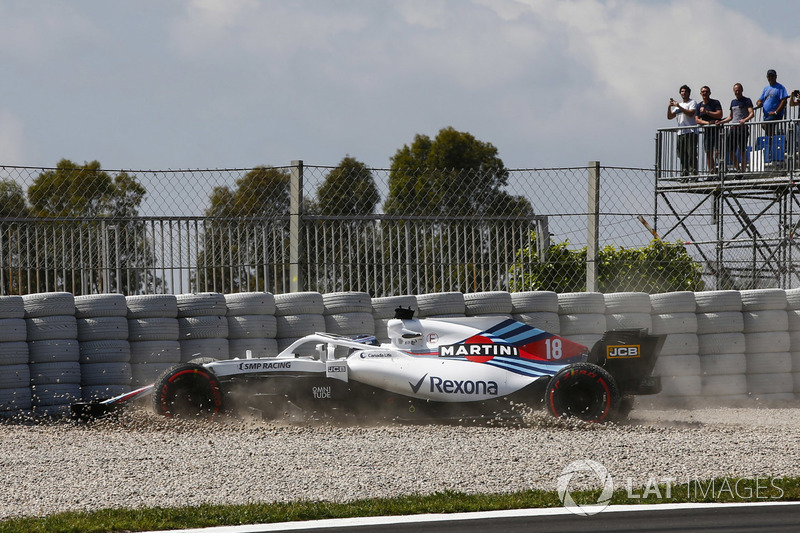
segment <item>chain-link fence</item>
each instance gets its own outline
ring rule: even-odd
[[[140,293],[230,292],[262,290],[278,293],[308,289],[323,292],[358,290],[377,296],[448,291],[473,292],[495,290],[615,291],[638,290],[653,292],[714,288],[720,256],[709,256],[695,244],[689,222],[702,216],[690,203],[665,211],[653,169],[589,166],[545,169],[395,170],[369,168],[347,157],[339,166],[308,166],[298,161],[283,167],[199,170],[104,170],[96,163],[77,165],[64,161],[54,168],[0,167],[0,293],[11,294],[67,290],[76,294],[103,292]],[[656,242],[653,235],[668,225],[674,226]],[[767,255],[766,261],[777,265],[786,258]]]

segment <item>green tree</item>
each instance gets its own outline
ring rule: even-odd
[[[110,206],[114,191],[112,177],[102,170],[99,161],[78,165],[66,159],[62,159],[57,165],[56,169],[42,172],[28,189],[28,197],[33,209],[33,215],[43,217],[95,217],[109,214],[106,209]]]
[[[513,255],[518,247],[516,243],[532,229],[533,208],[526,198],[509,194],[504,188],[510,175],[493,144],[478,140],[470,134],[449,127],[440,130],[434,139],[418,133],[412,143],[399,149],[392,159],[389,180],[389,192],[384,207],[385,213],[395,217],[382,225],[382,233],[394,236],[394,241],[383,248],[390,251],[383,261],[399,267],[393,269],[393,284],[402,287],[414,287],[418,291],[434,291],[449,287],[453,290],[473,291],[483,287],[498,287],[505,284],[503,270],[491,263],[491,255]],[[441,259],[441,263],[429,267],[402,268],[425,256]]]
[[[23,188],[13,180],[3,178],[0,182],[0,294],[17,294],[23,292],[27,279],[21,275],[20,264],[24,256],[19,252],[28,248],[24,226],[18,219],[25,218],[30,215]]]
[[[528,202],[519,197],[512,197],[502,191],[508,180],[508,171],[499,157],[497,148],[490,143],[480,141],[470,134],[449,127],[441,129],[434,140],[425,135],[417,134],[412,144],[399,149],[392,159],[389,181],[389,194],[384,207],[386,214],[409,215],[480,216],[517,214],[519,209],[532,211]]]
[[[363,163],[352,157],[348,156],[343,158],[339,165],[328,173],[322,185],[318,188],[316,201],[313,203],[312,212],[325,216],[352,216],[356,217],[374,214],[376,208],[380,200],[380,195],[374,178],[369,168]]]
[[[213,190],[210,200],[210,205],[206,212],[206,216],[224,218],[253,217],[270,217],[287,215],[289,207],[289,182],[290,176],[287,170],[264,166],[259,166],[252,169],[236,181],[236,186],[233,190],[228,187],[217,187]]]
[[[138,209],[147,192],[133,175],[122,172],[114,176],[103,170],[99,162],[94,161],[80,165],[63,158],[54,169],[42,172],[28,189],[31,216],[38,218],[29,229],[29,235],[33,235],[41,260],[35,267],[37,271],[36,286],[26,289],[31,291],[64,290],[77,294],[117,290],[123,293],[150,292],[163,282],[152,274],[155,261],[144,223],[138,217]]]
[[[586,286],[586,248],[574,251],[569,249],[569,241],[551,244],[543,261],[538,254],[535,239],[532,235],[531,245],[519,251],[512,273],[510,284],[510,289],[515,292],[531,290],[547,290],[559,293],[584,291]]]
[[[210,197],[210,204],[205,213],[208,218],[202,230],[202,248],[198,258],[198,269],[192,280],[194,290],[214,290],[220,292],[233,292],[255,290],[267,290],[274,285],[276,276],[285,276],[282,262],[288,236],[289,190],[290,176],[287,170],[266,166],[260,166],[252,169],[236,181],[235,188],[215,186]]]
[[[323,292],[360,290],[366,277],[377,282],[381,271],[375,267],[372,253],[378,232],[378,224],[373,216],[380,201],[380,195],[371,170],[363,163],[347,155],[337,166],[328,172],[306,212],[307,224],[313,224],[314,228],[306,245],[307,254],[306,262],[311,270],[309,277],[309,288]],[[322,240],[317,235],[326,235]]]
[[[701,291],[705,287],[702,278],[703,266],[694,260],[681,242],[670,243],[655,239],[649,246],[640,248],[616,248],[609,246],[603,248],[600,254],[599,275],[603,292],[619,292],[633,290],[651,293],[657,293],[677,291]]]
[[[691,257],[682,242],[670,243],[655,239],[648,246],[640,248],[617,248],[607,246],[598,251],[598,289],[602,292],[638,291],[652,293],[679,291],[703,291],[702,266]],[[577,292],[586,290],[586,247],[570,251],[568,242],[552,244],[543,260],[538,256],[535,239],[532,235],[531,244],[518,252],[516,261],[511,273],[510,289],[514,291],[545,290],[560,292]]]
[[[24,217],[29,216],[29,210],[26,203],[24,191],[22,187],[14,181],[9,179],[0,179],[0,217],[5,218]]]

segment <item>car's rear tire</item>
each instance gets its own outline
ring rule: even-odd
[[[154,386],[153,407],[156,413],[171,418],[200,418],[207,419],[224,411],[223,395],[220,383],[213,372],[198,364],[190,363],[183,363],[174,366],[165,371],[156,381]]]
[[[545,399],[548,411],[555,417],[574,417],[587,422],[605,422],[613,419],[620,404],[620,394],[618,386],[610,373],[598,366],[590,363],[578,363],[564,368],[552,377],[547,387]]]

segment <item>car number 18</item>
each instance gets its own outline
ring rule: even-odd
[[[562,347],[562,343],[560,338],[549,338],[545,340],[546,350],[546,356],[548,360],[553,359],[559,359],[563,356]]]

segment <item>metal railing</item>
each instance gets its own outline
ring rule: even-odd
[[[667,128],[658,130],[656,141],[656,178],[658,183],[709,181],[723,181],[737,179],[756,179],[768,177],[792,177],[797,171],[796,167],[800,127],[799,119],[765,122],[749,122],[743,125],[698,126],[694,134],[682,128]]]
[[[504,170],[491,188],[478,188],[486,170],[418,170],[401,176],[414,187],[399,188],[395,170],[304,165],[301,161],[282,167],[191,170],[103,170],[96,163],[77,165],[64,161],[54,168],[0,166],[0,294],[66,290],[79,294],[98,292],[146,293],[225,292],[264,290],[279,293],[300,290],[363,290],[375,296],[440,291],[524,290],[537,288],[522,279],[559,279],[576,290],[587,287],[587,270],[569,262],[549,265],[548,245],[563,245],[578,255],[584,247],[601,252],[606,247],[634,249],[650,245],[654,235],[639,221],[653,218],[653,169],[590,166],[584,167]],[[588,182],[603,183],[595,201],[587,202]],[[647,277],[655,279],[664,274],[655,265]],[[636,290],[642,287],[632,282],[615,290]],[[397,190],[406,195],[398,202]]]
[[[229,220],[193,217],[117,219],[6,219],[0,223],[0,286],[3,294],[64,291],[80,294],[115,292],[127,294],[171,292],[218,292],[314,290],[323,292],[359,290],[377,295],[457,290],[465,292],[507,289],[516,251],[530,244],[531,234],[546,217],[471,219],[424,217],[400,218],[377,215],[366,218],[304,217],[301,227],[302,254],[299,283],[294,288],[290,274],[290,236],[288,218]]]
[[[429,217],[407,217],[376,215],[366,220],[345,220],[326,217],[309,217],[303,228],[303,236],[309,256],[304,270],[305,286],[321,292],[356,290],[382,295],[403,293],[408,294],[448,291],[471,292],[494,290],[507,290],[517,251],[531,244],[531,233],[540,233],[537,242],[546,243],[547,220],[546,216],[461,218]]]

